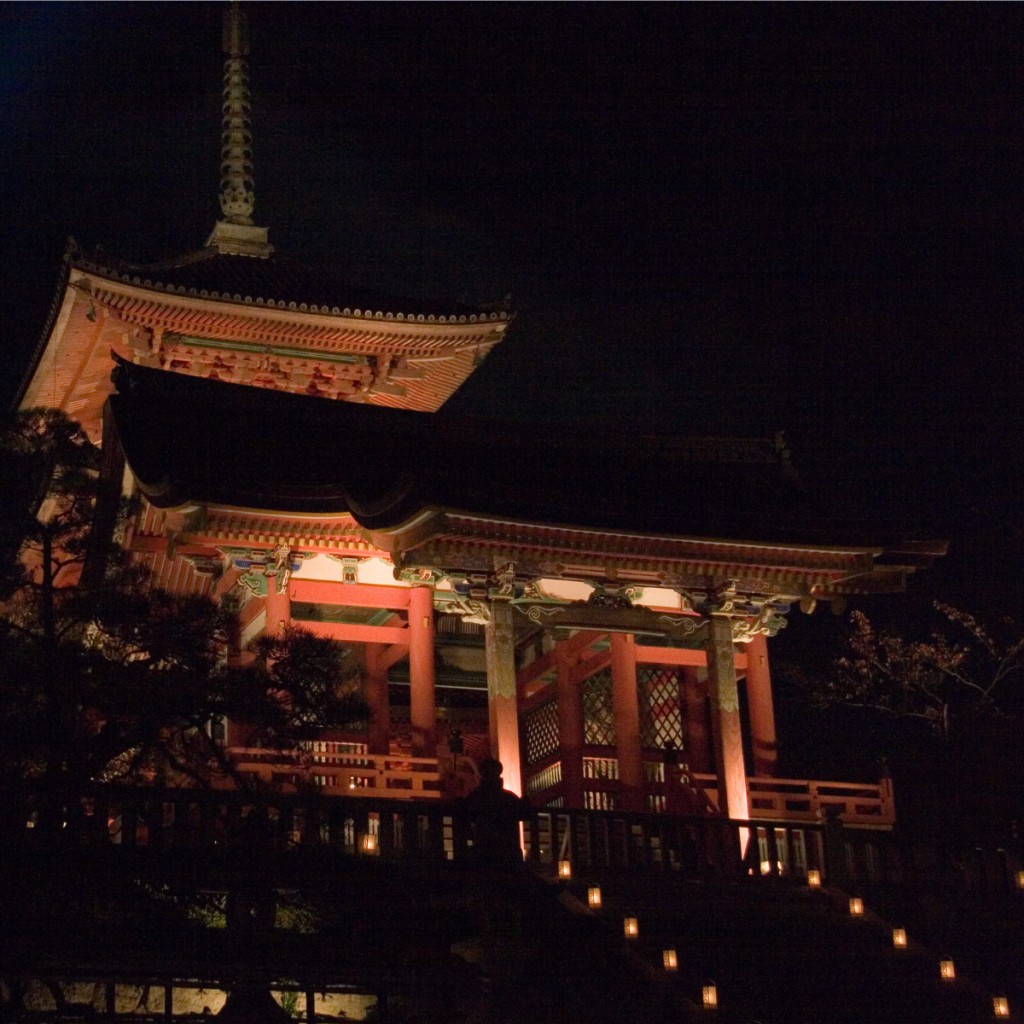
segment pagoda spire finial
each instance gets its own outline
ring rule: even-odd
[[[233,0],[224,15],[223,32],[223,48],[225,56],[221,163],[220,202],[224,220],[218,221],[207,244],[226,252],[245,255],[268,256],[274,249],[267,244],[267,229],[254,226],[252,216],[255,204],[252,161],[251,105],[248,76],[249,43],[247,17],[239,0]]]
[[[250,115],[251,110],[247,58],[249,51],[247,18],[238,0],[234,0],[224,15],[223,36],[223,47],[225,55],[220,204],[226,220],[234,224],[253,225],[252,214],[255,203],[251,157],[252,137]]]

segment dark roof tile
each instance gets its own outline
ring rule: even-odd
[[[272,300],[283,305],[294,303],[297,308],[317,307],[319,312],[354,310],[410,315],[439,316],[478,315],[491,310],[453,302],[426,301],[389,295],[348,285],[331,273],[313,269],[296,260],[275,254],[266,258],[228,254],[211,247],[163,263],[135,264],[104,254],[74,257],[74,264],[82,270],[141,284],[158,285],[191,294],[205,293],[234,301]]]
[[[873,545],[909,533],[902,506],[804,488],[773,440],[659,437],[565,431],[539,432],[529,426],[320,400],[122,364],[114,374],[119,392],[108,401],[130,465],[155,504],[214,503],[287,512],[327,514],[349,511],[370,530],[395,527],[426,507],[540,523],[637,532],[785,543]]]

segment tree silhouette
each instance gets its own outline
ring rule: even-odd
[[[132,510],[131,502],[112,492],[101,471],[101,454],[76,424],[55,409],[23,412],[0,434],[0,468],[9,483],[0,500],[0,783],[34,781],[77,787],[94,781],[147,782],[158,780],[204,786],[233,777],[237,785],[250,788],[256,784],[238,773],[212,725],[228,718],[248,725],[252,744],[286,749],[328,727],[338,728],[365,717],[365,707],[353,692],[346,648],[296,629],[256,641],[250,666],[230,666],[225,655],[232,616],[208,598],[173,595],[152,586],[147,573],[115,539]],[[110,509],[111,539],[93,527]]]

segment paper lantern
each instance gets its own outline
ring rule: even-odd
[[[677,955],[675,948],[667,948],[663,950],[663,966],[666,971],[676,971],[678,967]]]
[[[638,925],[638,921],[636,917],[624,917],[624,935],[628,938],[635,938],[639,935]]]
[[[821,876],[819,870],[815,869],[810,869],[807,874],[807,884],[812,887],[820,887],[821,883]]]
[[[1008,1000],[1002,996],[993,997],[993,1005],[994,1015],[997,1017],[1008,1017],[1009,1013]]]
[[[940,962],[940,975],[943,980],[955,980],[955,969],[953,959],[945,959]]]
[[[597,886],[593,886],[588,889],[588,904],[591,908],[600,909],[602,902],[601,889]]]
[[[702,1001],[704,1009],[712,1009],[717,1008],[718,1002],[716,986],[712,983],[704,985],[702,991]]]
[[[572,872],[571,869],[571,863],[568,859],[558,861],[558,877],[566,880],[571,879]]]
[[[854,897],[849,899],[849,913],[853,916],[858,916],[863,915],[864,909],[862,899]]]
[[[901,928],[893,928],[893,946],[896,948],[907,948],[907,938],[906,931]]]

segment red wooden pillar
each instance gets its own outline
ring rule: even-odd
[[[435,753],[436,730],[435,680],[434,673],[434,632],[432,587],[413,587],[410,592],[409,615],[410,642],[409,657],[410,669],[412,746],[414,756],[432,757]]]
[[[706,648],[709,692],[712,708],[713,736],[716,760],[719,810],[728,818],[746,820],[749,816],[749,811],[735,664],[735,655],[730,618],[713,614],[709,619]]]
[[[387,669],[380,666],[380,657],[386,649],[384,644],[371,643],[366,645],[366,701],[370,712],[369,725],[368,745],[370,754],[388,754],[390,750],[390,713]]]
[[[777,772],[777,745],[771,684],[766,637],[759,633],[747,646],[748,664],[746,678],[755,776],[775,777]]]
[[[502,763],[503,771],[503,787],[519,795],[523,792],[519,734],[517,685],[514,655],[514,638],[513,609],[509,601],[495,600],[490,604],[490,617],[485,630],[489,720],[491,755]]]
[[[683,666],[681,670],[682,694],[686,718],[687,761],[693,771],[708,772],[711,768],[712,763],[707,733],[705,708],[706,690],[699,680],[697,666]]]
[[[621,805],[623,810],[640,811],[645,810],[643,772],[641,751],[639,706],[634,639],[632,635],[612,633],[610,637],[613,700]]]
[[[556,645],[555,652],[557,674],[556,683],[563,801],[566,808],[584,808],[583,760],[583,712],[580,686],[572,682],[572,671],[577,661],[567,653],[563,642]]]
[[[280,636],[291,623],[290,598],[286,585],[279,590],[278,585],[279,576],[275,574],[267,574],[266,622],[265,631],[269,635]]]

